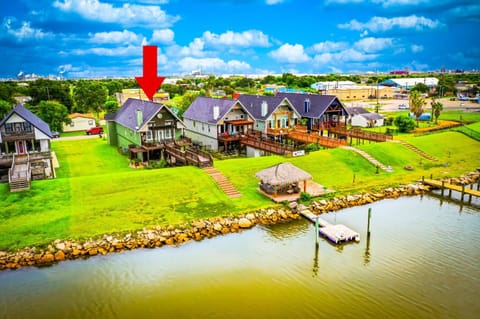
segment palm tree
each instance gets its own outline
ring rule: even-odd
[[[409,95],[409,101],[410,111],[415,115],[417,124],[417,127],[419,127],[419,119],[422,114],[423,114],[424,110],[424,106],[426,105],[426,101],[424,99],[421,95],[419,91],[411,91]]]
[[[438,117],[439,117],[441,112],[443,109],[443,104],[437,101],[436,102],[434,98],[431,103],[432,111],[433,116],[434,114],[435,120],[435,124],[439,123],[438,122]]]

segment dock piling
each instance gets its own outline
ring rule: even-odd
[[[443,179],[442,181],[441,184],[442,182],[441,189],[441,196],[443,197],[444,196],[445,182]]]
[[[371,212],[371,208],[369,208],[368,211],[368,216],[367,231],[367,236],[370,236],[370,226]]]
[[[463,203],[465,191],[465,186],[466,185],[462,184],[461,195],[461,200]]]
[[[316,246],[320,245],[319,244],[319,216],[317,216],[315,220],[315,226],[316,242]]]

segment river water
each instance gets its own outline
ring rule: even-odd
[[[361,242],[335,246],[322,239],[316,249],[314,226],[303,219],[285,224],[257,227],[243,232],[185,244],[181,246],[131,251],[82,260],[68,261],[46,268],[33,268],[0,272],[0,318],[289,318],[480,318],[480,202],[469,205],[446,201],[434,196],[416,196],[378,202],[368,206],[350,208],[322,216],[331,223],[342,223],[361,233]],[[371,224],[371,237],[367,240],[367,209],[372,207]]]

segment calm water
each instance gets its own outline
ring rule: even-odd
[[[149,250],[139,250],[82,260],[70,261],[47,268],[34,268],[0,272],[0,318],[312,318],[480,318],[480,205],[477,200],[472,206],[446,202],[435,197],[425,196],[382,201],[369,206],[351,208],[322,216],[330,222],[342,223],[360,232],[361,243],[336,247],[322,239],[317,250],[313,225],[302,219],[288,224],[263,227],[176,247],[165,247]],[[366,241],[367,207],[372,207],[371,230],[370,240]]]

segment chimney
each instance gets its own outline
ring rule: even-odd
[[[216,120],[218,119],[219,115],[219,106],[215,105],[213,108],[213,119]]]
[[[139,109],[136,110],[137,120],[137,131],[142,126],[143,122],[143,112]]]

